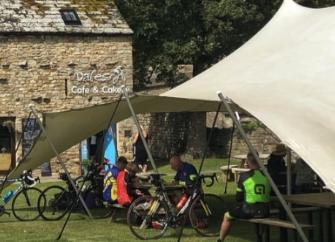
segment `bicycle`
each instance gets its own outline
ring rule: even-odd
[[[174,207],[169,205],[168,197],[165,195],[167,190],[163,185],[159,174],[151,174],[150,179],[155,188],[155,196],[143,196],[138,198],[130,205],[127,216],[127,222],[131,232],[138,238],[143,240],[152,239],[157,239],[163,236],[168,227],[176,228],[183,225],[186,216],[188,215],[190,224],[197,233],[203,236],[216,236],[218,235],[223,214],[224,214],[223,201],[221,198],[213,194],[205,194],[202,189],[202,182],[208,187],[213,186],[216,175],[215,173],[211,175],[200,175],[200,178],[196,184],[194,184],[194,192],[192,196],[189,196],[184,205],[178,210]],[[211,179],[210,183],[206,184],[205,179]]]
[[[11,215],[6,210],[5,205],[9,203],[13,198],[12,205],[12,212],[15,217],[16,218],[21,221],[31,221],[35,220],[39,217],[39,213],[37,207],[37,201],[41,193],[40,189],[34,187],[36,183],[40,181],[39,177],[33,178],[31,170],[24,171],[20,178],[16,179],[3,180],[2,182],[8,182],[19,183],[15,190],[11,190],[6,193],[1,200],[0,209],[0,217],[4,214]]]
[[[60,179],[66,182],[66,186],[65,188],[59,185],[53,185],[45,189],[41,194],[38,200],[38,209],[41,216],[44,220],[51,221],[61,220],[69,211],[72,205],[77,199],[77,193],[73,188],[66,174],[64,173],[60,173]],[[74,181],[83,198],[93,217],[94,218],[105,218],[112,215],[112,211],[103,203],[102,196],[102,181],[103,177],[99,174],[100,165],[95,163],[91,163],[88,168],[88,173],[84,176],[77,177]],[[82,210],[82,206],[79,202],[75,207],[76,210]]]

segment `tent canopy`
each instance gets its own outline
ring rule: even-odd
[[[168,97],[209,100],[218,100],[217,91],[221,91],[241,107],[249,112],[261,121],[275,133],[281,140],[299,155],[313,168],[331,190],[335,192],[335,96],[335,23],[333,19],[335,15],[335,7],[319,9],[312,9],[303,7],[290,0],[285,0],[277,13],[267,25],[250,40],[236,51],[226,58],[204,72],[182,85],[163,94]]]
[[[216,110],[218,103],[217,91],[221,91],[238,105],[260,120],[269,128],[286,144],[303,158],[318,174],[332,191],[335,191],[335,178],[332,173],[335,168],[335,99],[333,95],[335,91],[335,30],[335,7],[319,9],[312,9],[303,7],[290,0],[285,0],[277,13],[267,25],[249,41],[229,56],[199,75],[179,86],[159,96],[144,96],[132,98],[132,102],[137,113],[148,112],[210,111]],[[44,114],[44,122],[51,139],[55,144],[57,149],[61,152],[89,136],[105,128],[111,116],[115,103],[104,105],[79,110],[73,110],[66,112]],[[17,175],[23,169],[35,167],[54,156],[42,134],[29,154],[11,175]],[[113,121],[119,121],[130,116],[126,103],[122,102]],[[97,121],[92,122],[91,116],[95,116]]]

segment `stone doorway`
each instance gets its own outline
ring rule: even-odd
[[[16,154],[15,147],[15,117],[1,117],[0,120],[0,174],[5,174],[15,166],[15,152]]]

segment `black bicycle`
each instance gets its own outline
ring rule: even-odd
[[[40,215],[37,207],[38,199],[41,193],[39,189],[34,187],[39,180],[39,178],[33,178],[31,170],[27,171],[24,171],[20,178],[16,179],[9,179],[5,182],[14,183],[19,183],[15,190],[11,190],[6,192],[4,196],[1,195],[1,200],[2,204],[0,206],[0,217],[4,214],[10,215],[7,211],[6,213],[5,205],[13,199],[12,206],[12,210],[13,214],[18,220],[23,221],[32,221],[37,219]]]
[[[77,203],[76,206],[74,207],[75,211],[83,212],[84,210],[80,202],[77,202],[77,193],[73,188],[66,174],[65,173],[61,173],[59,178],[66,182],[66,188],[59,185],[54,185],[47,188],[42,192],[38,200],[38,210],[42,218],[49,221],[58,220],[64,217],[71,208],[73,203]],[[110,208],[105,204],[102,198],[102,188],[103,176],[99,174],[100,165],[95,163],[91,163],[88,168],[88,173],[84,176],[77,177],[74,181],[93,217],[94,218],[105,218],[111,216],[112,212]]]
[[[205,183],[206,178],[212,181],[206,186],[212,186],[216,177],[216,174],[208,175],[200,175],[199,182],[194,185],[195,186],[193,196],[189,196],[183,206],[178,210],[175,206],[171,206],[172,203],[167,195],[167,190],[163,185],[159,174],[151,174],[151,183],[155,186],[156,192],[156,196],[144,196],[140,197],[133,202],[129,208],[127,216],[127,223],[132,233],[138,238],[143,240],[160,238],[166,231],[168,227],[176,228],[177,227],[182,226],[185,221],[186,217],[188,217],[190,223],[197,233],[203,236],[217,236],[219,232],[223,214],[225,212],[222,199],[216,195],[204,193],[202,189],[202,183]]]

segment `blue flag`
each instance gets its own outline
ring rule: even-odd
[[[114,138],[114,132],[112,126],[114,125],[111,125],[105,134],[104,139],[104,157],[107,161],[109,165],[112,165],[116,163],[117,152],[116,150]],[[107,167],[106,165],[105,170],[108,170],[108,166]]]

